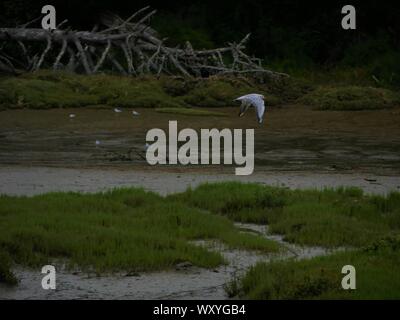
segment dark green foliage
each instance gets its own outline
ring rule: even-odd
[[[189,205],[208,210],[212,212],[226,216],[237,221],[259,223],[268,223],[271,232],[284,235],[287,241],[307,245],[317,245],[330,247],[343,246],[363,246],[388,234],[400,232],[400,202],[398,193],[390,193],[387,197],[363,195],[362,190],[355,188],[326,189],[321,191],[313,190],[290,190],[253,184],[232,183],[204,184],[193,190],[189,190],[181,194],[169,196]]]
[[[202,110],[198,108],[159,108],[155,110],[160,113],[165,113],[178,114],[192,116],[204,116],[219,117],[223,117],[228,115],[225,113],[212,111]]]
[[[324,257],[318,257],[310,260],[277,262],[268,264],[260,263],[254,267],[241,279],[237,279],[226,289],[229,295],[249,299],[400,299],[400,293],[400,253],[399,236],[389,237],[375,242],[367,248],[354,251],[349,251],[337,253]],[[341,283],[342,277],[341,268],[346,265],[353,265],[356,269],[356,290],[343,290]]]
[[[159,30],[160,36],[168,38],[167,43],[174,46],[185,44],[186,41],[190,41],[190,42],[194,49],[211,49],[215,47],[215,45],[211,39],[209,34],[204,28],[198,27],[188,21],[186,21],[177,17],[172,14],[159,14],[154,18],[152,25],[155,30]]]
[[[368,87],[348,86],[344,87],[321,87],[303,97],[298,101],[304,104],[313,106],[315,109],[328,110],[354,110],[377,109],[390,108],[400,106],[400,95],[392,91],[387,89]]]
[[[233,106],[238,105],[233,100],[240,95],[256,91],[265,95],[269,105],[275,105],[281,103],[280,99],[269,93],[269,89],[244,78],[216,77],[205,79],[188,79],[176,77],[163,77],[159,79],[152,77],[125,77],[109,75],[95,75],[89,76],[46,70],[16,77],[0,78],[0,104],[5,108],[30,108],[34,109],[100,106],[158,108],[180,108],[192,106],[199,107],[214,107]]]

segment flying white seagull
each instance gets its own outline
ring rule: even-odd
[[[259,94],[251,93],[253,94],[249,94],[236,98],[235,101],[241,101],[240,111],[239,113],[239,117],[242,117],[247,110],[248,110],[250,106],[252,106],[256,109],[256,113],[257,119],[260,124],[263,122],[263,118],[265,111],[265,106],[264,101],[265,97],[263,95]]]

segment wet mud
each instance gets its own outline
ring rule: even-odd
[[[224,108],[217,111],[226,113],[226,117],[198,117],[157,113],[149,109],[136,109],[141,115],[133,116],[131,110],[124,109],[122,113],[114,113],[112,109],[11,110],[0,112],[0,194],[21,195],[33,195],[53,191],[97,192],[116,187],[141,187],[164,195],[183,191],[189,186],[194,187],[204,182],[233,181],[252,182],[290,188],[317,188],[347,186],[358,186],[368,193],[384,194],[400,190],[400,113],[396,110],[344,112],[336,111],[314,111],[304,106],[286,106],[267,111],[265,122],[262,126],[257,126],[254,114],[249,113],[243,118],[238,118],[236,108]],[[233,278],[239,276],[259,261],[270,261],[274,259],[303,259],[330,253],[326,249],[318,247],[302,247],[285,242],[281,236],[268,234],[268,226],[248,224],[236,224],[244,232],[255,232],[280,243],[286,250],[279,254],[262,254],[254,251],[232,250],[220,243],[199,241],[195,244],[221,252],[228,264],[211,270],[194,267],[189,263],[177,265],[175,270],[136,274],[95,275],[61,270],[57,272],[57,290],[46,291],[41,288],[42,275],[39,270],[16,267],[15,272],[21,283],[13,288],[0,285],[0,299],[227,299],[223,286]],[[202,128],[255,128],[255,172],[249,176],[234,176],[234,168],[227,166],[148,166],[144,158],[145,133],[152,128],[168,129],[168,120],[178,120],[178,130],[189,127],[198,130]]]
[[[250,111],[244,118],[238,118],[236,108],[222,108],[218,111],[225,113],[227,117],[203,117],[163,114],[150,109],[136,109],[141,115],[133,117],[132,110],[125,109],[120,113],[116,113],[111,109],[85,109],[29,110],[11,110],[0,112],[0,165],[30,165],[66,167],[104,167],[133,168],[147,165],[144,157],[147,131],[153,128],[161,128],[167,131],[169,120],[178,120],[178,130],[186,128],[200,129],[255,128],[255,170],[292,170],[311,171],[315,170],[334,171],[360,171],[393,173],[400,171],[400,113],[392,110],[358,111],[314,111],[307,107],[297,106],[286,106],[281,108],[268,110],[263,124],[259,127]],[[196,166],[196,170],[201,167],[209,171],[208,166]],[[75,118],[70,118],[69,114],[74,114]]]

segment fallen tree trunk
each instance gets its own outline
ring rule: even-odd
[[[84,31],[76,31],[76,32],[65,30],[60,30],[48,31],[43,29],[37,28],[21,29],[23,28],[0,28],[0,40],[32,41],[36,41],[41,42],[46,41],[49,36],[53,42],[62,42],[65,40],[68,42],[74,42],[76,39],[93,44],[104,44],[109,41],[115,41],[122,40],[126,39],[129,34],[103,34],[94,32]]]
[[[91,31],[76,31],[69,29],[60,29],[67,21],[62,22],[57,29],[50,31],[38,28],[28,28],[28,24],[24,26],[15,28],[0,28],[0,70],[11,72],[21,68],[25,71],[35,71],[43,68],[64,69],[91,74],[103,71],[113,70],[119,73],[132,75],[153,74],[158,76],[163,73],[171,75],[182,75],[186,77],[201,77],[219,74],[243,74],[256,77],[284,77],[288,75],[264,69],[261,64],[261,60],[247,55],[243,51],[250,35],[246,35],[239,43],[229,43],[226,47],[207,50],[194,50],[190,42],[186,42],[185,46],[173,48],[165,45],[165,39],[159,39],[156,32],[146,24],[156,11],[148,12],[149,7],[144,7],[125,20],[113,15],[107,15],[103,21],[103,30],[96,28]],[[136,23],[132,21],[137,18],[144,14]]]

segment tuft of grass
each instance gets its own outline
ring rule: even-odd
[[[240,222],[269,223],[269,229],[272,233],[283,234],[287,241],[305,245],[316,245],[329,247],[346,246],[360,247],[380,238],[385,235],[400,232],[400,193],[392,193],[387,196],[375,196],[363,195],[362,189],[354,188],[346,188],[315,190],[291,190],[255,184],[244,184],[235,182],[204,184],[193,190],[190,189],[180,194],[168,196],[177,201],[182,201],[188,205],[204,209]]]
[[[244,78],[224,77],[219,76],[206,79],[198,80],[192,88],[183,98],[186,103],[193,106],[202,107],[223,107],[235,105],[236,104],[232,101],[239,96],[253,92],[257,92],[263,94],[268,105],[273,106],[277,105],[281,103],[281,99],[272,94],[268,88]]]
[[[293,260],[269,263],[259,263],[248,271],[243,278],[233,280],[225,289],[229,295],[249,299],[400,299],[400,237],[393,237],[381,240],[364,249],[341,252],[308,260],[297,261]],[[351,265],[356,268],[356,290],[344,290],[340,284],[344,276],[341,272],[342,266]]]
[[[319,110],[357,110],[376,109],[391,108],[400,105],[400,95],[388,89],[369,87],[351,86],[341,87],[323,86],[310,93],[307,94],[298,100],[300,102],[304,104],[310,105]]]
[[[212,79],[208,81],[201,81],[184,97],[184,101],[190,105],[201,107],[223,107],[235,105],[234,104],[233,100],[237,97],[241,95],[252,91],[253,89],[245,85],[238,88],[234,85],[228,82],[224,81]]]
[[[90,194],[68,193],[53,193],[32,197],[20,197],[0,196],[0,247],[18,264],[29,266],[37,266],[60,259],[66,260],[71,267],[77,266],[85,270],[94,270],[98,272],[119,270],[142,271],[167,269],[185,260],[201,267],[214,267],[226,262],[220,254],[192,244],[192,240],[203,239],[220,240],[230,247],[274,252],[279,250],[279,245],[272,241],[258,236],[241,233],[229,219],[199,210],[140,189],[120,189],[102,193]]]
[[[315,89],[317,82],[306,78],[288,77],[290,78],[284,78],[277,80],[267,80],[265,85],[267,88],[267,92],[271,92],[270,93],[266,100],[268,104],[273,106],[284,103],[292,103],[298,99],[311,92]]]
[[[186,104],[165,92],[163,89],[161,82],[154,78],[146,77],[137,78],[112,76],[108,75],[98,75],[91,78],[90,85],[91,87],[89,93],[99,98],[101,103],[113,106],[128,107],[159,108],[166,107],[171,108],[185,107]]]
[[[33,73],[11,78],[5,78],[0,81],[0,104],[13,108],[30,108],[34,109],[53,108],[81,107],[101,105],[124,107],[142,107],[146,108],[165,107],[183,107],[187,105],[180,100],[176,99],[165,92],[160,81],[154,78],[141,77],[143,78],[124,77],[108,75],[78,75],[65,72],[56,72],[43,70],[38,72]]]
[[[24,108],[45,109],[61,107],[78,107],[86,105],[95,104],[98,102],[98,98],[85,92],[78,92],[73,88],[66,85],[60,82],[54,82],[38,79],[10,78],[0,82],[0,90],[1,102],[2,104],[11,108]]]
[[[193,116],[214,116],[221,117],[227,116],[225,113],[212,111],[198,109],[188,108],[158,108],[157,107],[156,112],[163,113],[168,113],[184,115]]]
[[[16,285],[18,281],[12,271],[11,272],[12,262],[10,256],[4,251],[0,248],[0,283],[4,283],[8,285]]]
[[[184,202],[191,206],[197,207],[208,211],[226,216],[232,220],[241,222],[260,223],[268,223],[268,212],[271,210],[280,210],[283,206],[286,199],[285,195],[286,190],[277,188],[267,187],[262,187],[258,184],[248,183],[245,184],[237,182],[223,182],[221,183],[206,183],[199,186],[195,190],[189,189],[183,193],[169,196],[169,198]]]

